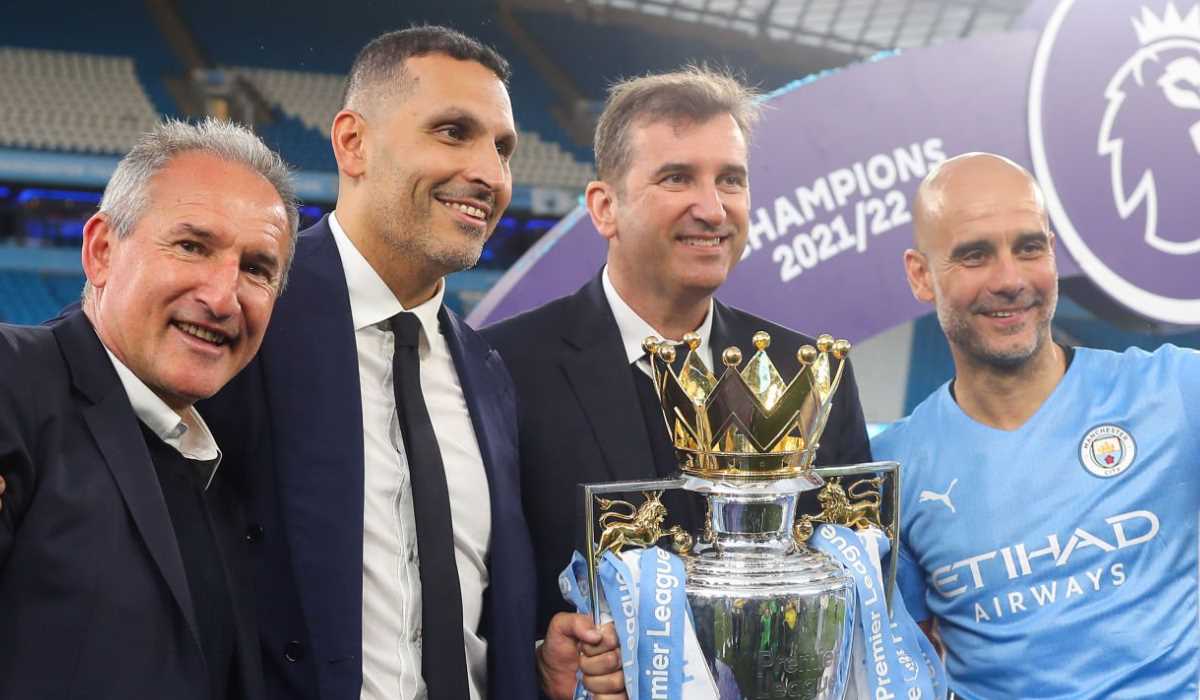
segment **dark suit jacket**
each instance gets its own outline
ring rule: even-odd
[[[85,315],[76,310],[47,327],[0,326],[0,470],[7,482],[0,529],[0,698],[19,700],[170,698],[177,700],[212,700],[184,566],[161,489],[139,423],[117,374]],[[238,679],[247,698],[263,697],[261,669],[242,534],[235,505],[229,500],[220,470],[206,493],[218,545],[225,557],[236,626]]]
[[[358,700],[362,682],[362,613],[364,450],[357,352],[349,299],[341,259],[326,219],[299,235],[289,286],[277,304],[259,356],[230,385],[202,408],[226,454],[227,467],[241,476],[251,523],[247,533],[258,564],[260,626],[269,695],[275,698]],[[536,695],[534,652],[534,587],[528,530],[520,507],[514,396],[511,381],[498,355],[472,330],[444,307],[439,317],[464,392],[487,473],[492,515],[488,588],[485,594],[482,630],[488,641],[488,686],[490,698],[527,698]]]
[[[517,386],[524,509],[532,532],[537,568],[539,629],[556,612],[567,609],[555,581],[581,540],[582,521],[577,484],[656,477],[651,443],[618,327],[598,276],[575,293],[482,330],[483,335],[501,353]],[[758,330],[769,331],[773,341],[767,352],[784,377],[792,377],[800,369],[794,351],[813,339],[715,301],[710,345],[718,363],[722,350],[732,345],[742,348],[747,360],[751,353],[750,337]],[[818,451],[817,465],[870,462],[869,444],[853,372],[847,367]]]

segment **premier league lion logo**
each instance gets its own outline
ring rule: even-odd
[[[1132,24],[1141,48],[1120,67],[1104,92],[1108,105],[1101,126],[1099,153],[1109,158],[1114,201],[1121,216],[1127,219],[1140,212],[1144,220],[1144,241],[1150,246],[1169,255],[1189,255],[1200,252],[1200,226],[1196,226],[1195,187],[1200,181],[1200,6],[1193,6],[1185,17],[1170,3],[1161,18],[1144,6]],[[1174,158],[1191,158],[1193,176],[1185,183],[1160,182],[1155,173],[1155,165]],[[1138,138],[1137,128],[1153,122],[1161,133],[1153,139]]]
[[[1180,324],[1200,324],[1200,197],[1195,196],[1200,178],[1200,3],[1178,4],[1169,0],[1061,0],[1046,25],[1035,58],[1030,91],[1030,143],[1035,175],[1043,187],[1054,230],[1080,268],[1118,301],[1149,318]]]

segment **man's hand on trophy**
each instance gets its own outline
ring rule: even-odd
[[[576,684],[576,672],[582,669],[584,686],[596,700],[625,700],[624,683],[616,634],[611,624],[596,628],[589,616],[575,613],[558,613],[551,619],[544,643],[538,650],[538,669],[544,693],[553,700],[571,700]]]

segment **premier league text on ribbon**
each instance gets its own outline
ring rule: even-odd
[[[648,548],[640,554],[640,571],[641,575],[639,613],[642,631],[638,649],[639,665],[644,670],[648,683],[642,687],[641,697],[653,700],[662,700],[678,697],[682,685],[683,643],[682,617],[685,613],[685,597],[682,590],[684,575],[682,561],[660,548]]]

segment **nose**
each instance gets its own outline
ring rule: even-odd
[[[713,182],[697,187],[696,196],[691,208],[692,216],[698,220],[704,222],[713,228],[723,225],[727,217],[727,211],[720,192]]]
[[[481,140],[479,147],[472,149],[467,179],[485,186],[493,193],[499,193],[505,188],[510,176],[507,162],[491,141]]]
[[[199,284],[196,295],[197,300],[204,305],[215,319],[226,319],[236,315],[240,309],[238,290],[241,278],[241,267],[239,258],[234,256],[227,259],[216,260],[212,265],[206,267],[204,279]]]
[[[1010,252],[998,255],[989,280],[989,290],[994,294],[1008,298],[1015,298],[1023,292],[1026,286],[1026,282],[1022,272],[1020,262]]]

